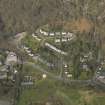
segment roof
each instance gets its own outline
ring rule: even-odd
[[[6,59],[6,63],[7,65],[11,63],[11,62],[14,63],[12,62],[16,63],[17,61],[17,57],[15,53],[14,52],[10,52],[7,57]]]
[[[0,79],[6,79],[7,77],[7,72],[3,71],[0,71]]]

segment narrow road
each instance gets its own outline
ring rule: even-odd
[[[87,85],[91,84],[91,80],[72,80],[63,78],[59,76],[57,76],[45,70],[38,65],[33,64],[35,63],[29,62],[24,62],[24,64],[29,64],[30,65],[37,70],[39,70],[39,71],[48,75],[52,78],[56,80],[61,81],[68,84],[76,84]]]

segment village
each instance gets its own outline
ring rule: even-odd
[[[96,88],[101,88],[104,90],[105,85],[104,60],[97,66],[97,70],[96,70],[92,73],[89,67],[91,64],[89,66],[88,61],[89,63],[93,59],[93,53],[89,51],[88,53],[83,53],[83,54],[80,58],[80,66],[82,70],[83,71],[79,71],[80,75],[75,75],[79,73],[78,72],[77,70],[74,74],[72,62],[67,60],[69,53],[67,48],[66,50],[67,45],[62,48],[60,46],[61,43],[66,43],[71,42],[71,44],[76,41],[77,37],[76,34],[68,32],[55,32],[49,33],[40,29],[39,28],[36,32],[31,35],[27,35],[27,33],[19,42],[19,49],[23,51],[26,58],[25,60],[21,61],[16,53],[11,51],[5,50],[5,55],[3,49],[3,54],[1,49],[0,70],[0,82],[2,86],[6,87],[13,88],[12,94],[13,93],[15,97],[11,96],[10,103],[17,103],[16,98],[19,98],[23,91],[27,89],[33,89],[37,87],[38,82],[42,80],[46,82],[47,78],[51,78],[57,81],[60,81],[67,84],[72,86],[71,84],[79,86],[88,86],[90,85],[95,87]],[[8,88],[4,88],[4,93],[6,90],[8,94]],[[16,38],[20,36],[21,36],[21,34],[17,34]],[[61,39],[61,35],[62,33],[62,37]],[[33,71],[36,70],[38,71]],[[14,87],[16,86],[17,88]]]
[[[105,23],[105,0],[0,0],[0,105],[105,105]]]

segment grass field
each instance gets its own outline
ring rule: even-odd
[[[74,87],[69,86],[61,82],[51,78],[48,75],[46,79],[43,79],[42,77],[42,73],[39,71],[34,69],[30,66],[25,66],[24,69],[27,74],[30,73],[35,77],[35,87],[33,88],[24,89],[21,94],[20,97],[18,105],[46,105],[46,103],[51,103],[48,105],[104,105],[105,103],[105,93],[103,92],[94,90],[88,87],[84,87],[80,88],[78,86]],[[30,103],[32,102],[33,104]]]
[[[63,85],[64,84],[58,83],[55,81],[48,79],[40,81],[36,84],[36,88],[34,89],[26,89],[23,91],[18,105],[29,105],[30,101],[34,103],[38,103],[39,102],[44,104],[42,105],[47,105],[44,103],[50,102],[48,103],[53,103],[50,105],[104,105],[105,101],[105,93],[98,93],[90,89],[81,89],[68,87]]]

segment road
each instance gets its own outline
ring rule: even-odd
[[[33,64],[35,63],[29,62],[24,62],[24,64],[28,64],[32,66],[34,68],[36,69],[34,70],[39,70],[39,71],[48,75],[52,78],[56,80],[61,81],[68,84],[76,84],[87,85],[91,84],[91,80],[72,80],[63,78],[59,76],[57,76],[45,70],[38,65]]]

